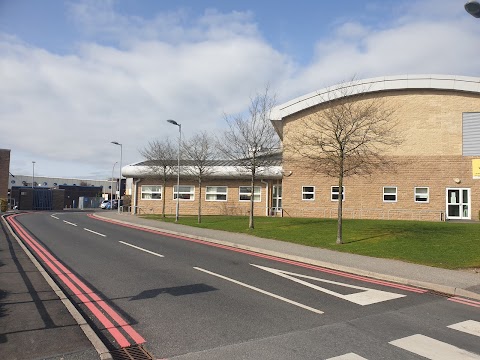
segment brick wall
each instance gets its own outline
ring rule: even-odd
[[[387,104],[396,110],[391,121],[398,121],[397,131],[405,138],[401,146],[388,149],[388,153],[397,165],[395,171],[391,170],[364,177],[357,176],[345,178],[344,183],[345,189],[344,218],[366,218],[440,220],[446,210],[446,188],[468,188],[471,192],[471,219],[477,219],[480,208],[480,180],[472,180],[472,157],[462,157],[462,112],[480,112],[480,96],[471,94],[446,91],[414,91],[379,92],[370,96],[383,97]],[[331,201],[330,195],[331,187],[339,184],[337,178],[328,178],[310,171],[293,159],[286,149],[283,167],[286,174],[292,173],[283,179],[283,205],[285,213],[291,216],[336,217],[338,203]],[[290,141],[289,135],[301,131],[303,120],[322,111],[322,106],[295,115],[285,120],[284,131],[284,144]],[[414,198],[414,188],[416,187],[428,187],[430,192],[430,201],[426,203],[415,203]],[[388,203],[383,201],[383,186],[397,186],[398,202]],[[302,200],[302,186],[315,186],[315,201]]]
[[[10,150],[8,149],[0,149],[0,198],[3,199],[7,199],[8,193],[9,168],[10,166]]]
[[[250,186],[250,180],[245,180],[220,179],[216,180],[202,181],[202,215],[248,215],[250,212],[250,201],[239,201],[239,186]],[[149,213],[162,214],[162,200],[145,200],[141,199],[141,185],[161,185],[163,182],[153,179],[144,179],[137,184],[137,199],[138,213]],[[181,181],[180,184],[183,185],[195,186],[195,191],[194,200],[180,200],[180,214],[187,215],[197,215],[200,195],[200,193],[197,181],[192,179],[191,181]],[[227,186],[227,201],[206,201],[205,196],[207,186]],[[261,202],[255,202],[254,211],[254,216],[263,216],[267,214],[266,203],[270,204],[270,199],[266,199],[266,184],[262,183],[258,180],[255,186],[261,186]],[[173,199],[173,186],[176,185],[176,181],[168,181],[165,191],[166,207],[165,214],[175,214],[176,208],[176,199]],[[271,192],[272,183],[270,180],[269,187]]]

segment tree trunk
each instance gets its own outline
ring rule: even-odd
[[[202,211],[202,180],[201,175],[198,179],[199,189],[199,193],[198,210],[198,223],[200,224],[202,220],[201,209]]]
[[[251,184],[251,194],[250,205],[249,224],[249,229],[254,229],[254,193],[255,177],[255,173],[256,172],[252,171]]]
[[[338,186],[339,184],[339,189],[338,194],[339,192],[338,207],[337,231],[337,235],[336,244],[343,244],[343,230],[342,226],[343,226],[342,222],[343,218],[343,160],[341,160],[340,167],[341,169],[339,175],[339,179]]]

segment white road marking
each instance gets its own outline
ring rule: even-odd
[[[73,226],[77,226],[77,224],[72,223],[65,220],[62,221],[68,224]]]
[[[475,354],[444,342],[439,341],[429,337],[419,334],[418,334],[407,337],[390,342],[390,344],[424,357],[431,360],[450,360],[454,359],[471,360],[480,360],[480,355]]]
[[[194,266],[194,269],[198,270],[217,277],[231,282],[236,284],[250,289],[272,297],[277,299],[299,307],[313,312],[319,314],[323,314],[323,311],[316,309],[294,301],[280,296],[266,291],[250,285],[241,282],[210,271],[200,268]]]
[[[354,353],[348,353],[343,355],[327,359],[328,360],[369,360],[365,358]]]
[[[363,306],[399,298],[407,296],[400,294],[394,293],[347,284],[323,279],[315,277],[285,271],[252,264],[251,265],[301,284],[314,289],[331,295]],[[341,294],[299,279],[297,278],[303,278],[350,288],[364,291],[346,295]]]
[[[49,216],[53,217],[51,218],[59,219],[59,218],[55,216],[53,214]]]
[[[87,228],[85,228],[83,229],[87,231],[103,237],[106,237],[106,235],[96,232]]]
[[[131,247],[145,252],[159,257],[164,257],[163,255],[159,254],[143,248],[121,241],[118,241],[123,244]]]
[[[471,320],[467,320],[467,321],[462,322],[448,326],[448,328],[454,329],[460,331],[476,336],[480,337],[480,322],[475,321]]]

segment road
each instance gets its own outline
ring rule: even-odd
[[[176,236],[144,231],[94,219],[83,213],[42,213],[18,215],[14,220],[27,231],[22,236],[33,252],[41,255],[41,260],[91,323],[109,349],[144,343],[146,349],[158,359],[335,359],[339,360],[382,359],[480,359],[480,312],[478,308],[458,303],[420,289],[365,278]]]

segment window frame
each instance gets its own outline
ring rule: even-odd
[[[206,186],[205,191],[205,201],[210,201],[215,202],[219,201],[222,202],[226,202],[228,199],[228,186]],[[220,188],[225,188],[225,192],[218,192],[217,189]],[[220,195],[224,195],[225,197],[225,199],[218,199],[219,194]],[[214,199],[208,199],[208,197],[209,195],[217,197]],[[209,191],[209,188],[215,188],[216,190],[215,192]]]
[[[339,195],[339,186],[337,185],[335,186],[331,186],[331,201],[336,202],[338,201]],[[345,201],[345,186],[342,186],[342,201]],[[333,190],[334,188],[338,188],[338,189],[335,193]],[[338,196],[336,197],[338,198],[334,199],[334,195]]]
[[[414,187],[414,202],[417,203],[429,203],[429,197],[430,199],[429,192],[429,187],[423,186],[416,186],[418,187]],[[417,189],[425,189],[427,190],[426,194],[424,193],[417,193]],[[424,201],[419,201],[417,200],[417,196],[425,197],[427,199]]]
[[[383,186],[383,202],[386,203],[396,203],[398,200],[398,187],[396,186]],[[386,188],[391,189],[395,189],[395,193],[386,193],[385,190]],[[385,197],[386,195],[389,196],[395,196],[395,199],[393,200],[386,200]]]
[[[163,186],[161,185],[141,185],[140,188],[140,199],[143,200],[147,200],[145,201],[152,200],[156,201],[158,200],[162,200]],[[144,191],[144,186],[145,188],[150,187],[157,187],[159,188],[159,192],[155,192],[151,191],[150,192]],[[152,195],[155,194],[159,194],[159,198],[143,198],[144,194],[148,194]]]
[[[180,194],[179,201],[194,201],[195,199],[195,186],[193,185],[180,185],[180,188],[185,187],[189,187],[191,191],[187,192],[183,191],[178,192]],[[177,199],[176,195],[177,195],[177,185],[174,185],[173,188],[173,200],[176,201]],[[184,195],[187,194],[192,195],[188,198],[182,198],[182,195]]]
[[[302,186],[302,201],[314,201],[315,199],[315,186],[307,185],[309,186]],[[305,188],[312,188],[312,191],[305,191]],[[309,198],[306,198],[305,195],[310,195],[313,197]]]
[[[239,202],[249,202],[251,199],[252,194],[251,190],[251,186],[239,186]],[[261,186],[254,186],[254,192],[253,194],[254,202],[261,202]],[[250,190],[248,193],[242,193],[242,188],[245,189],[247,189],[246,188]],[[242,199],[242,195],[244,196],[248,196],[250,198],[246,199]],[[258,194],[256,191],[258,188]],[[256,198],[258,195],[258,201]]]

